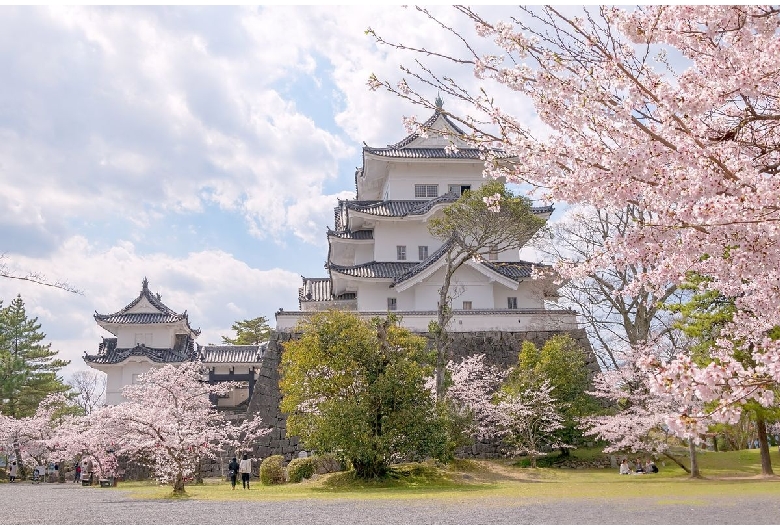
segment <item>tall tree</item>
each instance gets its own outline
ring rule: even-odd
[[[568,454],[568,447],[580,443],[582,436],[579,426],[581,419],[596,412],[599,407],[595,400],[587,392],[591,384],[591,375],[586,365],[586,354],[569,335],[557,335],[547,340],[541,348],[537,348],[532,342],[524,341],[518,356],[518,364],[511,370],[503,388],[504,392],[514,395],[522,395],[527,391],[534,390],[550,396],[560,416],[558,431],[554,434],[562,441],[561,450],[564,455]],[[541,385],[546,383],[549,387],[545,393],[540,391]]]
[[[331,311],[314,315],[301,324],[302,337],[285,343],[282,356],[280,388],[282,393],[281,411],[287,414],[287,433],[300,437],[306,446],[317,451],[342,453],[351,463],[357,476],[367,479],[385,475],[393,458],[441,457],[447,445],[446,428],[441,417],[436,414],[433,397],[426,387],[426,380],[432,373],[432,355],[426,350],[426,340],[400,327],[393,319],[366,321],[351,313]]]
[[[498,147],[516,158],[517,164],[500,164],[487,153],[487,173],[544,188],[554,200],[588,204],[600,208],[634,206],[655,216],[653,223],[635,227],[622,236],[608,239],[603,255],[589,261],[583,268],[592,270],[612,261],[647,264],[648,272],[638,277],[627,289],[643,286],[655,293],[682,280],[690,270],[709,278],[708,288],[738,298],[736,316],[725,326],[712,355],[716,362],[700,367],[685,353],[668,362],[652,355],[645,358],[645,367],[659,376],[652,379],[653,392],[671,392],[683,400],[695,394],[716,406],[704,418],[679,414],[675,425],[698,430],[694,423],[713,415],[730,422],[736,418],[735,405],[750,397],[765,405],[774,401],[773,385],[780,381],[780,341],[767,337],[766,330],[780,324],[780,257],[776,250],[780,244],[780,190],[776,179],[780,166],[780,51],[777,46],[780,8],[771,6],[649,6],[628,10],[612,7],[589,8],[576,17],[550,6],[521,8],[511,22],[490,20],[469,7],[455,8],[474,24],[474,39],[435,19],[426,9],[418,9],[463,45],[463,54],[446,54],[424,48],[413,51],[469,68],[482,85],[472,92],[457,83],[455,74],[439,75],[422,61],[399,83],[369,78],[370,88],[383,87],[432,109],[436,104],[421,96],[417,81],[463,101],[470,110],[462,116],[449,116],[472,129],[471,144]],[[493,88],[515,91],[529,98],[547,129],[541,134],[530,131],[519,117],[505,111],[491,95]],[[733,357],[739,351],[754,359],[748,366]],[[420,130],[422,123],[406,120],[411,129]],[[680,61],[666,59],[676,53]]]
[[[70,363],[57,357],[58,352],[51,350],[51,345],[42,343],[46,335],[40,331],[41,327],[37,318],[27,317],[24,302],[19,294],[9,306],[0,309],[0,367],[3,371],[0,386],[0,410],[3,414],[16,418],[34,415],[39,403],[49,394],[66,391],[68,388],[57,373],[61,369]]]
[[[601,366],[608,369],[615,369],[625,361],[625,354],[638,344],[662,337],[673,343],[679,338],[672,330],[673,319],[669,310],[664,310],[664,304],[678,299],[679,291],[673,283],[658,292],[640,285],[635,289],[627,289],[648,271],[648,266],[641,263],[622,264],[616,259],[598,269],[590,270],[584,275],[579,272],[581,266],[592,259],[603,257],[606,243],[610,238],[623,236],[635,226],[653,222],[651,215],[630,205],[621,209],[599,209],[587,207],[570,208],[561,220],[547,224],[532,241],[534,246],[566,281],[558,290],[558,298],[549,302],[551,306],[576,310],[582,321]]]
[[[452,282],[456,272],[470,259],[482,260],[489,251],[497,253],[521,248],[545,222],[532,213],[530,201],[524,197],[516,196],[500,182],[492,181],[475,190],[465,192],[456,202],[444,209],[442,215],[429,221],[428,225],[429,233],[443,242],[444,257],[446,261],[443,283],[439,293],[437,321],[430,326],[436,350],[436,395],[439,400],[445,396],[445,376],[449,343],[447,332],[447,327],[452,317]]]
[[[727,297],[714,290],[701,289],[707,282],[699,275],[691,274],[681,287],[689,291],[690,295],[687,301],[672,305],[671,309],[679,313],[680,317],[675,325],[691,339],[691,350],[694,362],[699,366],[705,366],[714,361],[710,353],[713,349],[725,326],[732,322],[736,309],[736,297]],[[777,404],[769,407],[750,397],[739,405],[744,412],[755,421],[757,438],[759,442],[762,470],[762,474],[769,476],[774,474],[770,458],[767,425],[780,416],[780,409]],[[733,358],[749,369],[754,362],[753,358],[741,351],[736,351]],[[780,327],[777,327],[768,334],[775,337],[780,335]],[[778,393],[778,385],[774,385],[774,393]]]
[[[270,326],[267,322],[266,316],[259,317],[235,322],[230,328],[236,333],[236,338],[231,338],[226,336],[222,336],[223,344],[238,345],[256,345],[269,340],[272,331]]]
[[[183,363],[177,366],[168,364],[160,368],[152,368],[140,376],[137,384],[126,386],[123,391],[124,402],[116,406],[103,408],[94,413],[100,420],[93,423],[93,428],[103,436],[108,432],[117,443],[116,455],[126,454],[131,458],[146,457],[154,461],[154,471],[159,480],[172,484],[174,494],[184,493],[185,479],[195,476],[199,461],[205,457],[214,458],[225,446],[233,446],[236,439],[247,442],[269,432],[261,427],[261,421],[259,417],[236,424],[227,421],[209,401],[210,395],[225,395],[237,384],[230,382],[209,385],[203,378],[204,369],[200,363]]]

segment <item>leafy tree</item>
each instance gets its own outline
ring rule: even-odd
[[[223,344],[236,345],[256,345],[269,340],[271,333],[271,328],[267,322],[267,318],[262,316],[252,319],[244,320],[235,322],[230,328],[236,333],[236,338],[231,339],[230,337],[222,336]]]
[[[432,374],[433,355],[426,349],[426,340],[400,327],[393,318],[364,321],[354,314],[331,311],[314,315],[300,324],[301,338],[285,343],[281,361],[281,411],[287,414],[287,431],[289,435],[299,436],[306,446],[322,453],[334,452],[342,455],[353,467],[358,477],[367,478],[382,476],[386,474],[393,459],[402,458],[438,457],[443,455],[447,444],[446,428],[442,417],[436,413],[434,400],[425,382]]]
[[[700,366],[706,366],[714,360],[711,354],[724,328],[733,321],[736,310],[736,297],[728,297],[714,290],[703,288],[709,279],[695,274],[688,274],[688,281],[681,286],[693,293],[686,302],[670,305],[669,308],[679,313],[680,317],[676,325],[680,329],[691,339],[690,349],[693,361]],[[780,418],[780,406],[767,406],[754,398],[748,398],[741,405],[742,410],[755,420],[757,437],[760,449],[762,469],[762,474],[769,476],[774,474],[771,464],[767,428],[767,424]],[[755,368],[755,363],[752,357],[743,350],[734,351],[733,358],[747,368]],[[780,328],[776,327],[767,334],[775,340],[780,332]],[[778,389],[776,383],[773,389],[776,395]]]
[[[545,222],[532,213],[530,201],[524,197],[516,196],[498,181],[491,181],[476,190],[467,191],[454,203],[444,209],[442,216],[429,220],[428,227],[431,235],[442,241],[446,249],[446,265],[442,287],[440,288],[437,321],[430,326],[436,350],[436,394],[439,399],[444,397],[446,389],[445,377],[448,345],[447,327],[452,317],[451,302],[452,296],[450,290],[453,278],[458,269],[470,259],[481,259],[487,251],[500,252],[521,248]]]
[[[711,354],[716,361],[700,367],[686,352],[671,360],[656,358],[644,363],[653,392],[673,393],[684,406],[670,420],[679,434],[701,433],[697,422],[735,421],[743,399],[773,400],[772,388],[780,382],[780,340],[767,338],[766,329],[779,325],[780,232],[778,172],[780,168],[780,144],[777,133],[780,122],[780,55],[776,50],[780,8],[773,6],[658,6],[624,9],[613,7],[585,8],[579,17],[553,7],[519,7],[513,17],[494,18],[492,13],[466,7],[456,7],[477,34],[460,32],[460,25],[440,20],[423,7],[416,10],[432,21],[459,46],[453,51],[386,41],[370,28],[367,32],[381,43],[415,53],[416,66],[401,69],[406,79],[384,81],[370,76],[368,86],[387,90],[432,110],[436,104],[422,95],[440,92],[460,100],[467,112],[449,118],[463,125],[469,145],[485,148],[487,174],[549,191],[551,199],[601,208],[621,208],[632,205],[653,215],[653,223],[631,227],[625,234],[608,237],[603,255],[580,265],[577,272],[585,274],[605,263],[643,263],[648,269],[627,287],[635,291],[640,285],[658,294],[668,283],[678,283],[690,270],[710,278],[708,288],[739,299],[733,320],[725,326]],[[492,96],[508,89],[532,100],[538,117],[546,126],[541,134],[527,126],[529,122]],[[443,61],[480,80],[474,88],[460,83],[457,73],[442,75],[431,61]],[[694,413],[685,401],[696,395],[715,408]],[[409,118],[406,125],[419,133],[426,125]],[[497,157],[494,147],[515,158],[516,164]],[[748,365],[734,358],[737,351],[752,358]],[[667,61],[669,54],[685,57],[685,61]]]
[[[137,384],[127,385],[123,391],[124,402],[118,405],[99,409],[90,416],[95,435],[102,440],[116,440],[116,455],[126,454],[132,458],[146,457],[154,461],[154,472],[160,480],[172,484],[174,494],[184,493],[184,479],[195,475],[201,458],[213,458],[227,447],[234,447],[239,443],[247,444],[270,431],[262,427],[262,418],[256,417],[237,424],[228,421],[210,402],[210,395],[226,395],[238,383],[230,382],[210,384],[203,379],[204,368],[200,363],[189,362],[178,365],[167,364],[160,368],[152,368],[140,376]]]
[[[58,352],[51,350],[51,344],[43,344],[46,335],[40,331],[41,326],[37,318],[28,318],[22,298],[19,294],[8,307],[0,308],[0,367],[2,374],[0,385],[0,410],[3,414],[16,418],[34,415],[39,403],[49,394],[66,391],[68,388],[57,374],[60,369],[68,365],[69,361],[56,358]]]
[[[518,364],[511,371],[502,389],[506,393],[516,395],[531,389],[539,390],[544,381],[550,384],[549,394],[561,414],[561,423],[556,434],[564,441],[561,450],[565,455],[569,451],[566,445],[579,443],[582,437],[579,427],[580,420],[586,416],[592,414],[598,409],[598,405],[593,397],[587,393],[591,383],[591,375],[585,363],[586,357],[584,352],[569,335],[556,335],[547,340],[540,350],[531,342],[525,341],[518,356]]]

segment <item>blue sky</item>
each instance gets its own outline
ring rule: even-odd
[[[421,111],[391,95],[367,90],[368,75],[398,80],[399,66],[411,57],[377,46],[364,32],[368,25],[392,40],[449,50],[453,45],[410,8],[219,7],[0,7],[0,225],[0,251],[10,272],[39,271],[51,279],[67,280],[85,294],[76,295],[11,280],[0,280],[0,298],[6,302],[21,292],[30,314],[38,317],[54,348],[73,363],[68,372],[83,368],[83,351],[94,353],[103,331],[93,322],[92,313],[117,311],[138,294],[143,276],[173,310],[188,310],[191,322],[203,329],[200,343],[218,342],[235,320],[272,315],[279,308],[296,309],[300,276],[324,276],[325,236],[337,198],[350,198],[354,192],[354,170],[361,165],[361,144],[386,145],[405,136],[401,118]],[[508,101],[534,127],[534,112],[519,100]],[[457,27],[469,28],[450,9],[435,9]],[[474,76],[460,69],[464,84],[474,87]]]

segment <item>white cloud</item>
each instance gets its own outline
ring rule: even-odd
[[[184,258],[175,258],[162,254],[139,255],[131,242],[120,242],[108,248],[98,248],[80,236],[64,241],[51,259],[35,259],[9,255],[8,259],[19,271],[35,270],[45,273],[47,277],[66,280],[84,292],[83,296],[19,281],[0,278],[0,299],[8,303],[18,292],[23,296],[29,317],[37,317],[54,348],[60,351],[61,357],[72,361],[68,373],[85,367],[81,359],[84,351],[95,354],[101,335],[109,336],[93,319],[94,312],[109,313],[120,310],[138,295],[143,277],[149,278],[150,289],[161,294],[163,302],[176,311],[187,311],[192,325],[202,329],[199,344],[221,343],[221,335],[228,333],[234,321],[265,315],[273,324],[273,314],[283,305],[289,310],[297,310],[297,289],[301,283],[298,273],[277,269],[259,270],[219,250],[192,252]]]

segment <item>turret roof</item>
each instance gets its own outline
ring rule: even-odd
[[[106,324],[128,324],[132,325],[145,324],[166,324],[184,321],[188,327],[196,336],[200,334],[200,329],[192,329],[188,321],[188,317],[186,309],[183,313],[175,312],[161,301],[160,293],[154,294],[149,290],[147,277],[142,280],[142,288],[138,296],[121,310],[110,314],[102,314],[95,312],[94,317],[97,323],[101,325]],[[143,300],[147,301],[158,312],[129,312]]]

